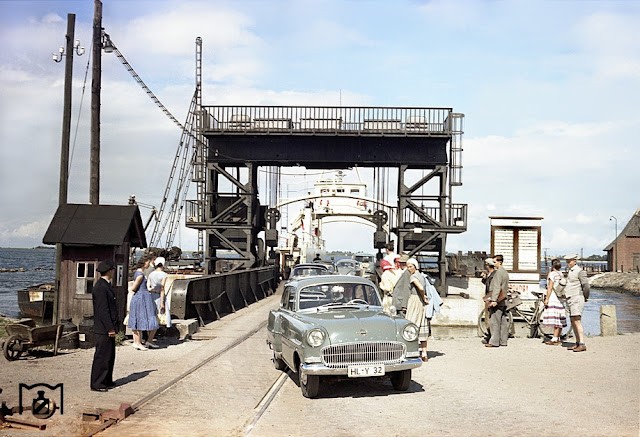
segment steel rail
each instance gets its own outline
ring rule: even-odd
[[[193,366],[181,374],[151,392],[132,404],[131,406],[133,410],[134,414],[139,411],[148,403],[153,400],[184,379],[205,365],[230,351],[256,334],[266,326],[267,322],[266,319],[249,332],[238,338],[222,349],[210,355],[197,364]],[[99,428],[92,430],[83,436],[93,436],[105,430],[119,421],[113,419],[109,419],[102,424]],[[263,398],[264,400],[278,382],[280,378],[274,384]],[[258,410],[261,417],[268,406],[268,403],[263,410]],[[268,402],[270,403],[273,398],[279,389],[279,387],[272,395]],[[255,424],[259,418],[251,422]],[[285,383],[282,380],[280,387]],[[261,401],[258,406],[263,402]]]

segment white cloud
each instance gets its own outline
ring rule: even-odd
[[[542,12],[521,3],[429,2],[422,7],[400,3],[384,30],[367,25],[381,22],[376,8],[358,8],[349,3],[293,3],[281,8],[241,3],[156,1],[147,12],[120,1],[106,4],[105,29],[134,68],[175,117],[183,123],[194,88],[196,35],[203,38],[203,104],[208,105],[392,105],[398,102],[413,106],[446,105],[466,114],[462,161],[464,186],[453,191],[454,203],[469,203],[468,232],[448,238],[449,250],[489,250],[489,215],[542,215],[545,247],[560,251],[580,249],[597,254],[612,238],[611,214],[619,218],[619,230],[639,205],[630,188],[636,186],[638,154],[635,135],[640,127],[640,76],[637,69],[640,52],[635,32],[638,15],[637,7],[603,7],[598,3],[549,3]],[[51,12],[31,21],[19,16],[0,30],[0,137],[1,179],[0,244],[38,245],[41,238],[34,223],[48,223],[57,205],[62,98],[64,66],[51,61],[51,53],[64,43],[65,23],[59,2],[49,2]],[[114,56],[103,55],[101,203],[123,204],[132,193],[141,202],[159,206],[181,133],[149,99]],[[69,201],[88,203],[90,77],[87,84],[71,172]],[[370,250],[370,230],[364,226],[360,231],[326,230],[348,248]],[[83,57],[75,57],[73,123],[74,130],[89,50]],[[75,36],[88,48],[92,23],[79,14]],[[193,248],[196,232],[184,230],[179,237]],[[316,176],[309,176],[300,189],[311,184]],[[549,19],[536,20],[544,11]]]

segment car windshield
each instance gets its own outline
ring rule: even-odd
[[[334,283],[332,284],[321,284],[308,286],[301,289],[298,293],[298,308],[301,310],[333,305],[337,306],[355,301],[354,304],[367,304],[377,306],[381,306],[376,288],[368,284],[356,283]]]
[[[327,269],[322,267],[297,267],[292,271],[292,276],[312,276],[326,274],[328,273]]]

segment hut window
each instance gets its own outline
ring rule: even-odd
[[[95,262],[77,262],[76,289],[76,294],[84,294],[91,293],[95,280]]]

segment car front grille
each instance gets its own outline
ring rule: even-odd
[[[348,343],[332,345],[323,348],[321,352],[323,362],[327,367],[334,368],[346,368],[350,365],[367,364],[393,364],[401,362],[404,358],[406,353],[406,346],[400,342],[380,341],[382,342],[368,342]]]

